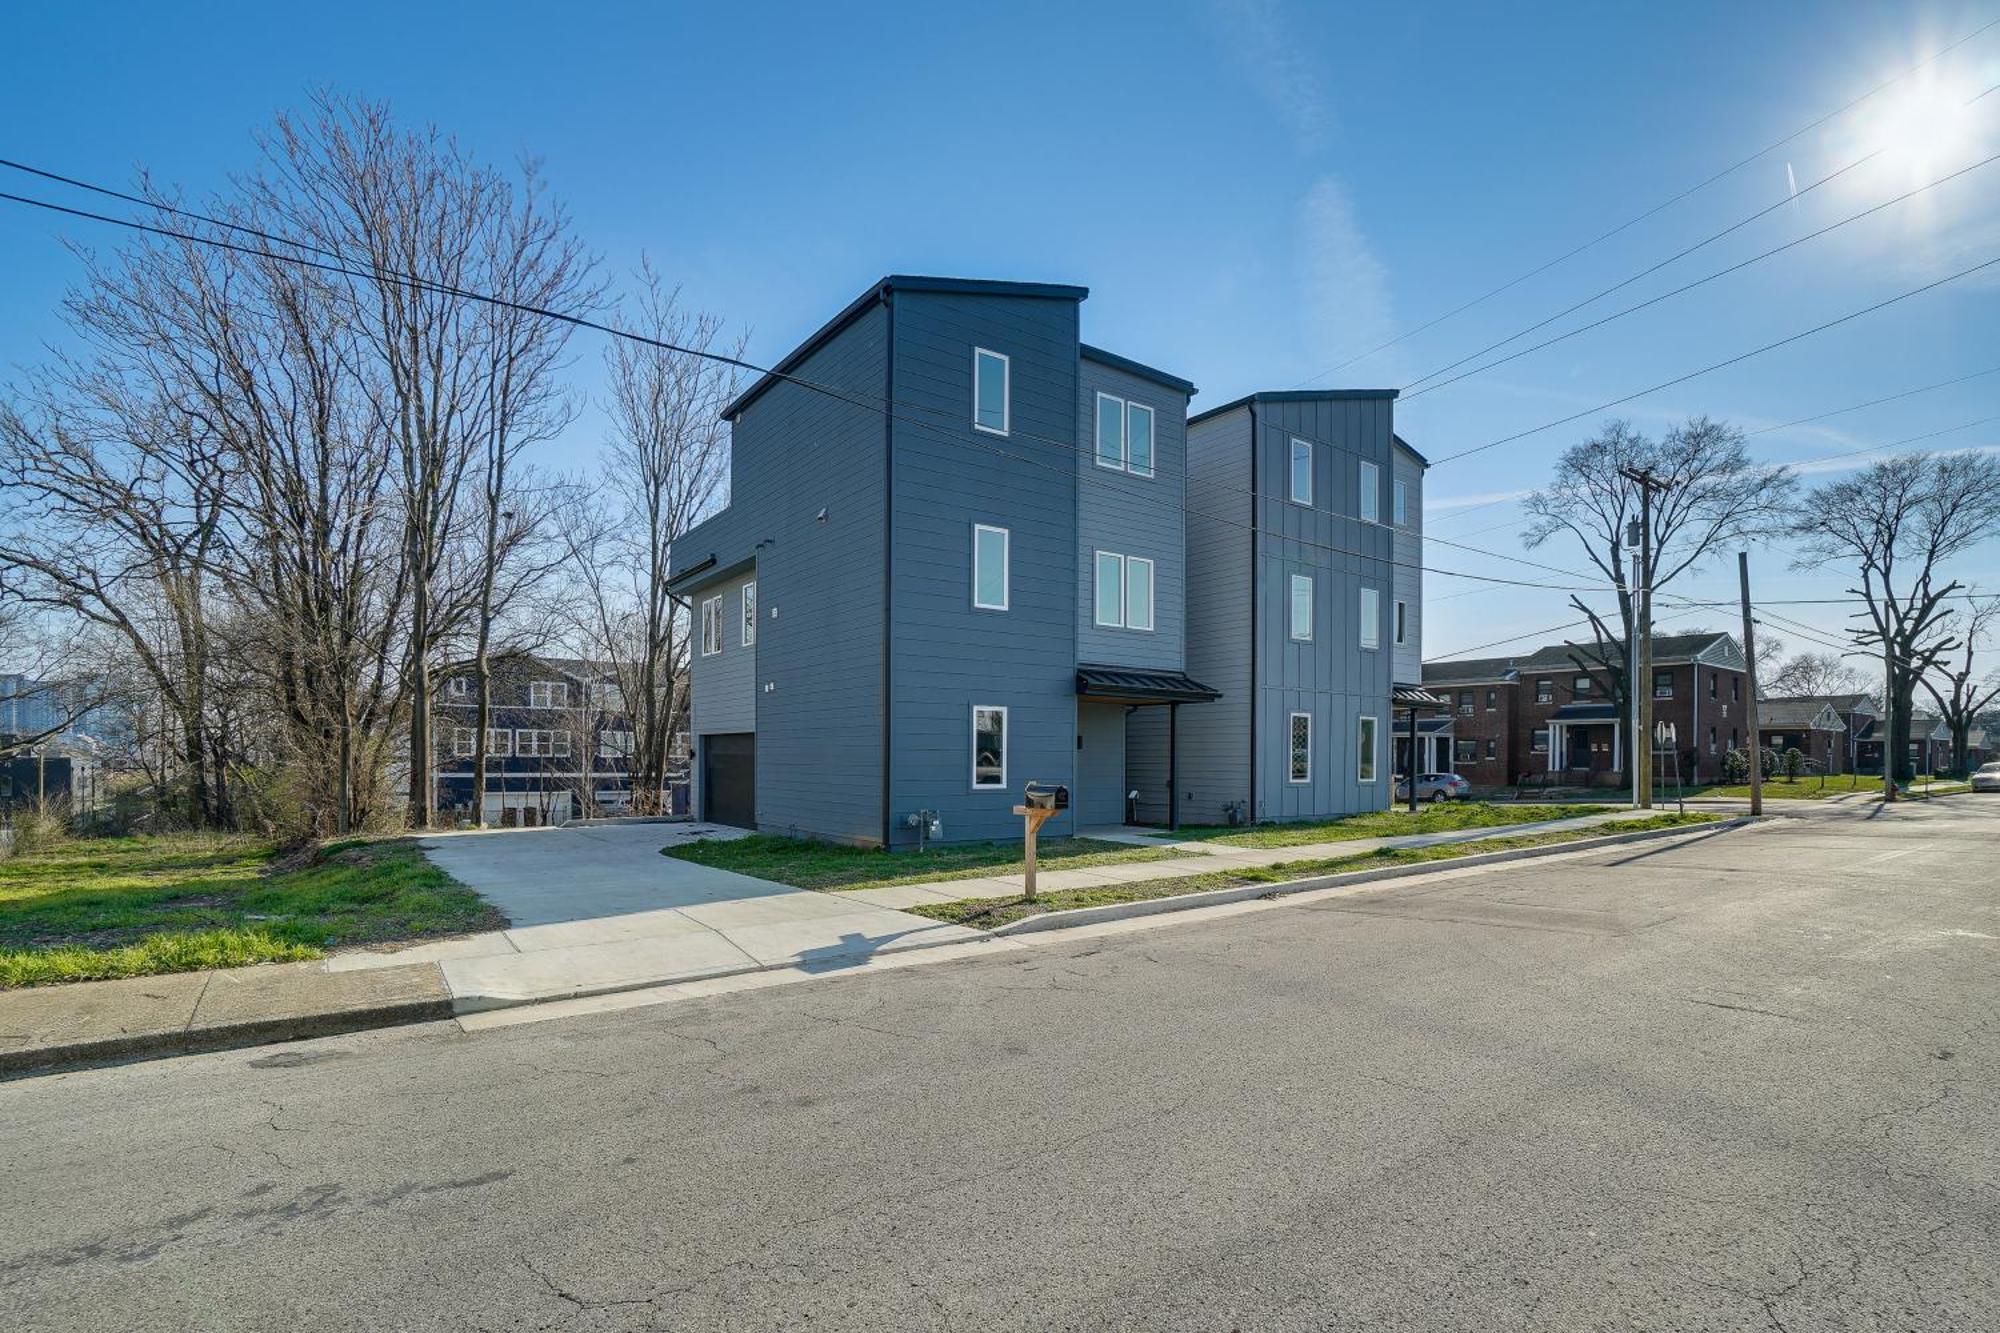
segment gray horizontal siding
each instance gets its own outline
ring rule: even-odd
[[[1078,514],[1077,649],[1080,661],[1180,671],[1185,664],[1185,439],[1186,397],[1151,380],[1085,358],[1080,364],[1077,425]],[[1148,559],[1155,563],[1154,630],[1147,631],[1096,626],[1094,552],[1101,550]],[[1150,478],[1102,467],[1095,460],[1097,395],[1101,392],[1154,409],[1156,470]]]
[[[1250,799],[1250,745],[1251,541],[1250,410],[1246,405],[1189,427],[1187,435],[1187,671],[1194,679],[1221,692],[1220,700],[1183,707],[1179,727],[1179,772],[1184,822],[1220,823],[1227,805]],[[1152,805],[1153,783],[1140,786],[1148,819],[1164,819],[1165,804]],[[1132,726],[1142,736],[1165,720],[1150,716]]]
[[[1424,468],[1405,449],[1393,447],[1394,477],[1405,485],[1407,522],[1394,530],[1392,552],[1397,563],[1393,572],[1395,596],[1407,605],[1406,640],[1393,651],[1393,673],[1395,681],[1413,683],[1421,680],[1422,664],[1423,588],[1423,494]],[[1393,521],[1393,511],[1385,510],[1384,517]]]

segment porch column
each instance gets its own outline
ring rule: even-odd
[[[1548,771],[1552,773],[1560,771],[1557,756],[1564,751],[1564,724],[1551,721],[1549,725],[1549,743],[1547,757]]]
[[[1169,702],[1169,830],[1178,830],[1177,723],[1179,701]]]
[[[1613,735],[1612,771],[1617,772],[1622,771],[1622,727],[1614,722],[1612,727]]]

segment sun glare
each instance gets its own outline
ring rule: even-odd
[[[1978,98],[1979,89],[1966,81],[1929,72],[1884,95],[1864,110],[1857,125],[1862,151],[1877,154],[1881,172],[1919,184],[1974,161],[1979,148],[2000,96]]]

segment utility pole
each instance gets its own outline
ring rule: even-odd
[[[1651,505],[1653,492],[1671,490],[1672,483],[1660,479],[1648,468],[1619,468],[1619,474],[1639,487],[1641,501],[1640,532],[1640,576],[1633,588],[1637,666],[1630,686],[1638,701],[1638,731],[1634,738],[1635,746],[1645,746],[1645,762],[1637,767],[1635,805],[1639,808],[1652,808],[1653,788],[1651,765],[1652,697],[1651,683],[1652,638],[1651,583],[1654,567],[1651,526]]]
[[[1750,814],[1762,815],[1762,753],[1754,633],[1747,558],[1747,551],[1739,551],[1739,573],[1744,650],[1746,662],[1747,727],[1750,746]]]
[[[1894,731],[1895,684],[1894,653],[1890,636],[1886,632],[1882,635],[1884,676],[1883,707],[1881,725],[1882,731],[1883,803],[1889,803],[1897,800],[1897,788],[1894,777],[1895,758]]]

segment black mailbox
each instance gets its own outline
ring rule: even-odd
[[[1029,782],[1024,791],[1024,806],[1040,809],[1063,810],[1069,808],[1070,796],[1067,786],[1053,783]]]

